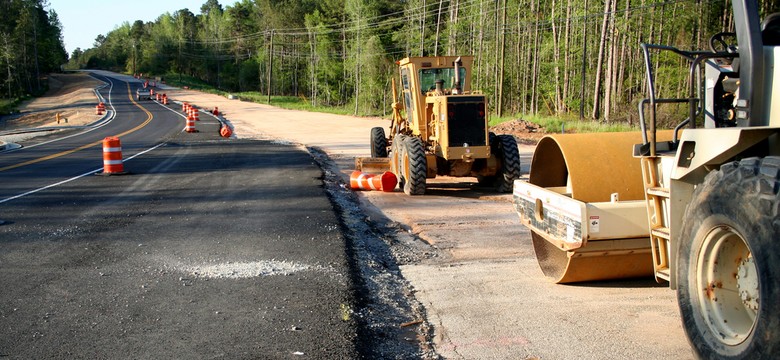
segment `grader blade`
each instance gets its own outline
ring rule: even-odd
[[[566,283],[652,276],[653,264],[649,238],[647,211],[640,162],[632,156],[631,147],[642,142],[641,133],[601,133],[597,134],[552,135],[542,138],[535,151],[528,182],[517,180],[514,187],[514,206],[523,223],[530,228],[537,260],[544,274],[557,283]],[[672,137],[667,133],[659,133],[659,139]]]
[[[355,157],[355,169],[362,172],[372,174],[381,174],[387,171],[391,171],[391,159],[389,158],[358,157]]]

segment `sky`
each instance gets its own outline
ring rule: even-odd
[[[56,11],[62,24],[65,47],[69,55],[77,48],[86,49],[93,47],[95,38],[101,34],[106,34],[126,21],[132,24],[136,20],[141,20],[145,22],[153,21],[165,12],[172,13],[183,8],[187,8],[195,14],[199,14],[201,5],[207,0],[65,0],[49,0],[49,8]],[[235,1],[219,0],[223,7]]]

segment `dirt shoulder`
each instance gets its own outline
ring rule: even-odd
[[[60,126],[67,125],[71,126],[86,125],[98,120],[102,117],[95,114],[95,106],[98,102],[93,89],[104,84],[85,73],[71,73],[67,74],[49,74],[49,91],[44,95],[26,102],[19,107],[20,114],[0,118],[0,131],[15,130],[15,129]],[[61,117],[61,123],[57,124],[56,117],[57,112]]]

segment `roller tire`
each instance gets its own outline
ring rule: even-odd
[[[402,143],[403,151],[401,156],[402,162],[401,170],[403,181],[402,189],[408,195],[424,195],[426,188],[427,166],[427,160],[425,154],[425,150],[422,141],[416,137],[406,137]]]
[[[514,180],[520,178],[521,174],[521,166],[518,147],[515,138],[510,135],[496,135],[490,132],[489,139],[492,153],[499,159],[500,167],[497,174],[492,176],[485,176],[477,177],[480,185],[492,187],[498,192],[506,193],[512,191]]]
[[[684,217],[677,258],[677,296],[686,334],[697,355],[703,359],[774,359],[780,351],[780,292],[780,193],[780,156],[748,159],[723,165],[720,170],[711,172],[696,189]],[[754,289],[757,299],[747,301],[738,295],[746,289]]]
[[[371,157],[376,158],[381,158],[388,157],[387,142],[385,135],[384,129],[381,127],[373,127],[370,131],[370,137]]]

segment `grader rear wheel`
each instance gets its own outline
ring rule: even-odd
[[[401,176],[403,180],[402,188],[407,195],[424,195],[426,188],[427,161],[423,144],[419,138],[415,137],[406,137],[402,145],[403,149],[401,156]]]
[[[697,188],[686,211],[679,245],[677,270],[678,288],[677,295],[685,330],[691,343],[701,358],[756,359],[773,359],[780,350],[780,319],[776,316],[780,311],[780,244],[780,224],[777,220],[780,216],[780,157],[768,157],[763,159],[752,158],[724,165],[720,170],[711,172]]]
[[[388,157],[387,145],[387,141],[383,127],[375,127],[370,130],[370,138],[371,158],[381,158]]]
[[[517,143],[514,137],[510,135],[496,135],[491,132],[489,138],[492,153],[498,158],[501,165],[496,175],[490,176],[480,176],[478,179],[480,185],[493,187],[498,192],[506,193],[512,191],[514,180],[520,178],[521,172],[521,165]]]

